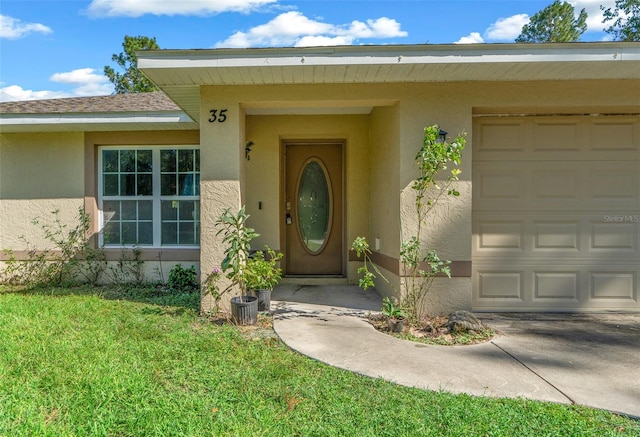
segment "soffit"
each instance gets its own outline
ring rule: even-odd
[[[200,85],[234,86],[239,85],[371,83],[501,81],[629,79],[640,79],[640,43],[613,43],[429,45],[319,47],[315,48],[172,50],[138,52],[139,68],[195,120],[199,120],[200,104]]]

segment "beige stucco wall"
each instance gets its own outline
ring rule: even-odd
[[[58,209],[61,223],[71,228],[77,225],[79,209],[84,206],[92,221],[92,232],[98,231],[97,208],[97,158],[99,145],[199,144],[199,131],[104,132],[42,133],[7,133],[0,135],[0,248],[12,249],[19,260],[25,258],[27,249],[32,248],[38,250],[51,249],[52,245],[45,240],[42,225],[52,224],[55,217],[50,213]],[[200,266],[198,250],[176,250],[165,248],[161,250],[143,249],[145,275],[147,280],[154,281],[160,279],[156,271],[161,267],[165,272],[165,278],[176,261],[181,261],[186,265]],[[30,222],[37,217],[40,224],[35,225]],[[109,258],[118,260],[118,254]],[[21,236],[25,237],[29,244],[22,240]],[[105,274],[103,280],[109,280]],[[1,254],[0,258],[7,258]]]
[[[280,225],[282,213],[280,202],[281,178],[281,140],[312,140],[325,139],[346,141],[345,160],[345,192],[347,201],[345,202],[346,224],[346,240],[349,241],[366,230],[367,223],[366,214],[368,203],[368,176],[369,172],[368,137],[369,116],[365,115],[318,115],[260,116],[247,116],[246,138],[256,143],[251,152],[251,159],[246,162],[245,194],[243,201],[252,217],[251,223],[261,235],[255,241],[255,248],[262,248],[265,244],[275,249],[281,249]],[[262,209],[258,208],[258,202],[262,202]]]
[[[201,166],[200,198],[201,206],[201,252],[200,257],[201,279],[205,280],[208,274],[215,268],[219,267],[224,257],[224,247],[222,243],[222,236],[217,236],[215,222],[227,207],[236,213],[241,205],[241,185],[245,138],[244,133],[244,112],[240,107],[238,99],[233,96],[221,96],[213,88],[201,88],[200,146]],[[208,123],[210,109],[227,109],[227,118],[225,122]],[[214,301],[210,295],[202,295],[201,310],[205,313],[214,309]],[[228,308],[228,299],[236,294],[235,290],[221,301],[223,311]],[[223,281],[220,285],[224,289],[229,283]]]
[[[392,258],[398,259],[400,247],[400,200],[399,196],[400,190],[400,117],[399,103],[392,106],[375,107],[371,114],[370,133],[370,185],[371,199],[368,210],[368,228],[366,233],[360,235],[366,237],[371,249]],[[387,281],[379,278],[376,282],[376,288],[382,295],[389,296],[397,294],[399,287],[399,276],[382,268],[380,269]],[[361,266],[361,262],[350,262],[350,282],[357,283],[357,269]]]
[[[637,81],[585,81],[547,82],[498,83],[455,83],[411,85],[411,95],[407,94],[405,89],[400,98],[401,122],[401,194],[402,230],[404,236],[414,235],[416,227],[414,198],[410,185],[416,173],[413,159],[422,142],[422,130],[426,124],[438,124],[453,137],[460,132],[467,132],[467,144],[463,155],[462,172],[457,187],[460,192],[460,198],[446,198],[434,212],[426,234],[423,239],[426,247],[435,249],[443,258],[455,261],[471,261],[471,238],[472,200],[471,172],[473,156],[473,142],[472,121],[474,114],[494,113],[499,114],[543,113],[615,113],[639,110]],[[431,313],[446,313],[456,309],[471,309],[471,278],[455,278],[453,279],[437,279],[425,305]]]
[[[74,224],[79,209],[84,203],[84,146],[82,133],[5,133],[0,135],[0,248],[20,251],[26,249],[26,244],[19,239],[21,235],[34,246],[40,248],[50,248],[43,235],[41,225],[32,225],[31,220],[39,218],[41,224],[52,224],[55,217],[50,213],[55,210],[60,210],[58,216],[63,224]]]
[[[205,197],[211,200],[219,198],[222,206],[246,204],[262,235],[256,243],[279,247],[279,171],[280,139],[307,134],[306,138],[333,138],[358,132],[364,127],[368,138],[358,143],[348,142],[347,171],[347,245],[358,235],[366,236],[372,245],[379,239],[380,253],[398,259],[401,239],[414,234],[416,224],[413,211],[413,195],[409,187],[415,175],[414,157],[422,142],[424,126],[437,123],[452,136],[464,131],[468,140],[463,158],[461,179],[457,186],[461,194],[459,198],[447,199],[433,217],[425,243],[448,259],[469,264],[471,260],[471,226],[472,204],[471,176],[473,143],[472,121],[474,114],[618,112],[638,109],[637,92],[630,92],[638,81],[542,81],[513,83],[491,82],[404,84],[342,84],[205,87],[202,92],[202,146],[218,152],[202,155],[219,159],[206,170],[212,177],[203,179]],[[450,280],[438,280],[428,304],[436,314],[471,306],[471,277],[460,277]],[[251,115],[245,118],[243,111],[266,112],[295,108],[303,112],[315,108],[347,109],[357,107],[372,107],[370,114],[356,117],[355,123],[347,116],[295,116]],[[227,107],[233,121],[222,128],[206,122],[209,109]],[[203,238],[203,254],[210,258],[207,264],[214,265],[221,259],[219,249],[213,250],[204,246],[215,241]],[[255,142],[250,161],[244,161],[244,144],[247,139]],[[354,281],[357,263],[351,262],[348,269],[349,280]],[[212,231],[208,227],[213,221],[203,218],[203,233]],[[393,287],[380,283],[380,287],[384,294],[392,293]],[[391,272],[387,272],[397,287],[400,279]],[[261,200],[264,209],[256,209]]]

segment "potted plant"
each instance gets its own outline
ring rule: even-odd
[[[385,297],[382,302],[382,314],[387,317],[388,329],[392,332],[403,332],[405,322],[407,315],[404,309],[395,302],[395,298],[393,301],[388,297]]]
[[[237,324],[250,325],[257,323],[258,304],[257,297],[247,295],[247,289],[245,279],[245,274],[250,251],[250,242],[259,235],[251,228],[246,225],[249,216],[245,211],[244,205],[235,215],[227,208],[215,223],[219,229],[216,235],[222,234],[226,247],[224,251],[224,258],[221,264],[221,268],[231,282],[225,291],[236,286],[239,291],[239,295],[231,298],[231,309],[232,317]]]
[[[266,245],[267,258],[263,251],[258,251],[249,258],[245,271],[245,282],[248,290],[252,290],[255,295],[258,299],[258,311],[270,311],[271,294],[273,289],[279,282],[282,276],[282,272],[281,268],[277,267],[277,264],[283,256],[282,252],[277,254],[274,250]]]

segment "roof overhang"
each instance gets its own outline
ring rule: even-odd
[[[60,113],[38,114],[3,114],[0,118],[0,131],[5,132],[62,132],[85,131],[138,131],[161,130],[193,130],[198,129],[198,125],[185,113],[181,111],[160,112],[105,113]]]
[[[319,84],[366,83],[505,81],[636,79],[640,79],[640,43],[601,42],[595,43],[520,44],[422,45],[352,46],[297,48],[222,49],[194,50],[163,50],[138,52],[138,67],[195,120],[199,120],[200,104],[199,87],[205,85],[224,85]]]

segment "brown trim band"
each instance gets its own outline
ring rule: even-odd
[[[396,275],[400,276],[401,266],[400,260],[377,252],[372,252],[370,257],[373,263]],[[471,277],[472,263],[471,261],[451,261],[451,277]],[[353,251],[349,251],[349,261],[362,261],[362,257],[358,258]],[[421,266],[421,268],[426,269],[427,265],[426,264]]]
[[[139,259],[142,261],[176,261],[180,262],[184,261],[189,262],[200,262],[200,248],[188,249],[165,249],[139,249]],[[108,249],[104,249],[105,254],[108,261],[117,261],[122,257],[123,249],[113,248]],[[124,254],[129,256],[132,252],[132,249],[124,249]]]
[[[139,249],[139,260],[144,261],[190,262],[200,262],[200,248],[192,249]],[[107,261],[117,261],[121,259],[123,254],[129,259],[132,254],[132,249],[120,249],[114,248],[112,249],[104,249],[105,256]],[[15,259],[19,261],[27,261],[30,259],[28,251],[13,251],[12,254]],[[6,261],[11,258],[5,252],[0,252],[0,261]],[[34,255],[41,255],[45,251],[37,251]],[[48,252],[53,255],[60,253],[55,251]]]

